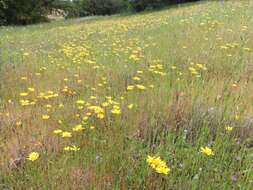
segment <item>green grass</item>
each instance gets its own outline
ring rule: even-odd
[[[252,145],[253,141],[253,109],[253,64],[253,1],[227,1],[224,5],[215,1],[191,4],[181,7],[135,15],[104,17],[84,21],[74,20],[23,27],[5,27],[0,30],[0,189],[164,189],[251,189],[253,185],[253,173],[252,169],[253,153]],[[170,169],[168,175],[157,173],[146,161],[148,155],[160,157]],[[64,138],[59,134],[53,134],[56,129],[72,132],[72,138]],[[215,155],[209,156],[200,152],[200,147],[210,146]],[[39,158],[33,162],[26,158],[32,152],[39,152]],[[63,150],[65,146],[76,145],[80,150],[71,152]],[[72,128],[81,123],[85,130],[75,132]],[[77,100],[85,100],[85,105],[77,104]],[[138,84],[145,86],[144,90],[136,88]],[[46,120],[42,120],[42,115],[51,116]],[[134,90],[127,90],[128,86],[134,86]],[[22,105],[22,101],[27,100],[27,105]],[[112,110],[121,112],[113,115]],[[233,131],[226,130],[229,125]]]

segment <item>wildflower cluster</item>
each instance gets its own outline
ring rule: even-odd
[[[155,169],[156,172],[160,174],[168,175],[170,171],[170,168],[166,165],[165,161],[161,160],[161,158],[159,156],[157,157],[148,156],[146,160],[147,163],[154,169]]]

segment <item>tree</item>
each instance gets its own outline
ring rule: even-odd
[[[57,12],[59,9],[65,11],[67,17],[76,17],[94,15],[109,15],[129,11],[129,9],[139,12],[144,10],[149,9],[159,8],[165,5],[194,1],[198,0],[0,0],[0,24],[20,24],[24,25],[27,24],[31,24],[44,21],[47,21],[47,17],[52,10]]]
[[[81,5],[80,16],[95,15],[109,15],[117,13],[122,11],[125,7],[125,1],[123,0],[83,0],[82,2],[81,0]]]
[[[190,2],[195,1],[199,1],[197,0],[129,0],[129,2],[133,10],[138,12],[147,9],[152,9],[161,7],[166,5],[170,5],[180,3]]]
[[[26,24],[30,24],[47,20],[47,15],[50,11],[52,8],[53,4],[56,0],[1,0],[0,9],[0,15],[1,13],[3,19],[6,24],[20,24],[24,25]]]
[[[161,6],[162,2],[162,0],[129,0],[130,4],[134,11],[138,11],[136,12],[142,11],[148,8],[156,8],[160,6]]]
[[[6,22],[5,19],[4,12],[5,4],[3,0],[0,0],[0,25],[4,24]]]

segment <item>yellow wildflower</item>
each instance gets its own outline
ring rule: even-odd
[[[45,120],[47,120],[51,117],[48,115],[42,115],[42,119]]]
[[[21,97],[25,97],[29,95],[28,94],[27,92],[21,92],[20,95]]]
[[[35,90],[35,89],[30,87],[30,88],[27,89],[31,92],[34,92]]]
[[[80,105],[86,104],[85,103],[85,101],[83,100],[77,100],[76,103]]]
[[[62,137],[65,138],[71,138],[72,137],[72,133],[70,132],[62,132]]]
[[[104,118],[104,114],[103,113],[99,113],[98,115],[97,113],[97,118],[102,119]]]
[[[105,107],[109,106],[109,103],[108,102],[104,102],[103,101],[102,106]]]
[[[83,126],[80,124],[78,125],[77,125],[71,129],[74,131],[77,132],[84,130]]]
[[[96,98],[96,96],[90,96],[91,101],[92,100],[95,100]]]
[[[134,86],[133,85],[129,85],[127,88],[128,92],[129,91],[134,89]]]
[[[38,159],[39,157],[39,153],[37,152],[32,152],[28,155],[27,160],[34,161]]]
[[[55,134],[61,134],[63,131],[61,129],[57,129],[52,132]]]
[[[141,80],[141,78],[136,76],[132,78],[134,79],[132,80],[139,81]]]
[[[21,121],[17,121],[16,124],[17,128],[18,127],[22,126],[22,122]]]
[[[146,88],[144,85],[138,84],[137,83],[136,87],[141,90],[145,90]]]
[[[128,109],[132,109],[134,105],[133,104],[129,104],[128,107]]]
[[[86,121],[90,118],[88,116],[84,116],[82,119],[84,121]]]
[[[116,115],[120,115],[121,114],[121,110],[116,108],[115,108],[111,110],[111,114],[112,113]]]
[[[119,106],[118,105],[114,105],[112,110],[110,111],[114,114],[121,114],[121,111]]]
[[[230,126],[226,126],[225,128],[227,132],[231,132],[233,129],[234,128]]]
[[[74,145],[72,146],[68,146],[64,147],[64,151],[74,151],[75,152],[80,150],[80,148]]]
[[[156,157],[148,156],[146,160],[147,163],[158,173],[167,175],[170,171],[170,169],[163,160],[162,161],[160,157]]]
[[[30,101],[28,100],[20,100],[20,104],[23,106],[26,106],[30,105]]]
[[[168,175],[169,171],[170,173],[170,168],[169,168],[165,166],[160,166],[162,167],[158,167],[155,169],[157,173]]]
[[[200,148],[200,152],[208,156],[213,156],[214,154],[214,153],[211,148],[210,148],[206,146],[207,147],[202,147]]]

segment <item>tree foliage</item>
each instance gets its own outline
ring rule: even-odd
[[[0,15],[2,18],[2,22],[9,24],[30,24],[47,20],[47,15],[52,7],[53,4],[55,0],[1,0],[0,11]]]
[[[3,9],[4,11],[5,5],[5,4],[3,0],[0,0],[0,25],[4,23],[5,23],[5,15]]]
[[[63,10],[67,13],[67,17],[76,17],[94,15],[109,15],[118,13],[123,12],[127,12],[132,11],[137,12],[142,11],[148,9],[152,9],[159,8],[165,5],[193,1],[198,1],[196,0],[0,0],[0,24],[30,24],[48,20],[47,17],[51,10],[55,9],[59,9]]]
[[[89,15],[108,15],[117,13],[121,11],[124,7],[124,1],[122,0],[86,0],[82,2],[83,14],[82,16]]]
[[[127,0],[73,0],[72,3],[73,4],[72,8],[74,8],[70,11],[67,11],[69,17],[81,16],[100,15],[109,15],[118,13],[126,10],[127,8]]]
[[[96,15],[108,15],[126,11],[133,11],[137,12],[142,11],[148,9],[152,9],[159,8],[165,5],[180,3],[188,2],[193,1],[198,1],[196,0],[74,0],[72,4],[75,4],[78,9],[79,16]]]
[[[182,3],[196,1],[198,0],[129,0],[130,5],[134,11],[138,11],[136,12],[142,11],[148,9],[152,9],[159,8],[166,5],[170,5],[180,3]]]

